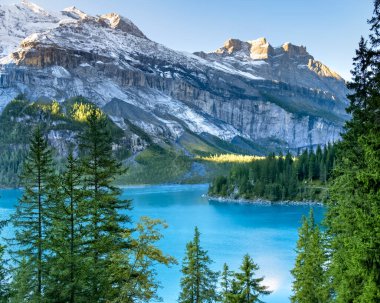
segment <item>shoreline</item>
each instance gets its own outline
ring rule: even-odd
[[[114,185],[117,187],[121,189],[128,188],[141,188],[145,187],[162,186],[176,186],[180,185],[189,186],[207,186],[210,184],[208,183],[153,183],[151,184],[147,183],[141,184],[132,184],[118,185]],[[18,187],[16,186],[12,187],[0,186],[0,190],[21,190],[24,188],[20,186]]]
[[[208,201],[212,201],[222,203],[246,204],[266,205],[270,206],[277,205],[282,205],[295,206],[299,205],[312,206],[324,206],[323,202],[317,201],[306,201],[308,200],[300,201],[292,201],[288,200],[284,201],[273,201],[262,199],[257,199],[253,200],[247,199],[238,198],[240,199],[230,198],[220,197],[210,196],[206,194],[203,195]]]

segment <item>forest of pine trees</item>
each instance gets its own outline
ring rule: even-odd
[[[329,198],[326,204],[327,210],[323,230],[314,225],[312,213],[304,222],[300,230],[297,248],[297,260],[292,273],[294,277],[292,303],[325,302],[348,303],[373,303],[380,302],[380,117],[380,0],[375,0],[373,17],[369,21],[371,32],[368,40],[361,38],[354,62],[353,81],[348,85],[351,90],[349,111],[353,118],[345,124],[345,132],[336,147],[336,162],[329,188]]]
[[[55,168],[52,149],[48,145],[45,135],[38,126],[33,133],[28,154],[22,170],[21,180],[23,187],[23,194],[10,221],[15,231],[15,236],[7,242],[11,259],[8,265],[3,258],[5,248],[0,245],[0,256],[2,260],[0,268],[0,301],[20,303],[25,302],[126,302],[147,301],[157,298],[158,281],[154,271],[155,264],[163,264],[169,266],[176,260],[162,252],[154,245],[162,237],[160,230],[166,227],[163,222],[146,218],[136,223],[131,222],[128,214],[131,201],[119,199],[120,190],[112,185],[116,176],[123,172],[122,166],[112,155],[112,139],[106,126],[107,120],[96,108],[91,108],[86,119],[86,126],[79,140],[79,150],[68,154],[65,171],[58,173]]]
[[[300,200],[321,200],[326,198],[326,191],[327,183],[330,179],[334,165],[335,153],[334,145],[328,145],[322,149],[319,145],[315,152],[306,150],[300,155],[294,158],[291,154],[276,156],[273,153],[264,159],[255,160],[247,164],[239,164],[232,167],[228,177],[220,176],[215,178],[211,184],[209,190],[209,195],[215,197],[224,197],[236,199],[240,198],[247,199],[263,199],[272,201],[289,200],[299,201]]]
[[[74,137],[84,129],[87,118],[92,109],[95,105],[84,98],[79,96],[65,101],[61,103],[53,100],[48,102],[32,102],[26,99],[24,95],[19,95],[14,100],[7,104],[0,114],[0,186],[15,187],[20,185],[20,176],[22,172],[22,166],[27,155],[29,142],[31,138],[31,134],[30,130],[34,128],[38,125],[45,134],[54,131],[66,130],[66,135]],[[107,127],[115,143],[119,141],[123,135],[122,130],[118,127],[108,118]],[[55,165],[63,169],[65,160],[58,157],[60,153],[53,150],[53,156],[56,157]],[[127,154],[128,151],[121,151],[117,154],[118,160]],[[101,110],[97,109],[98,116],[101,114]]]

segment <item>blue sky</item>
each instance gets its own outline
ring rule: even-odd
[[[312,55],[342,75],[346,79],[350,78],[350,71],[357,44],[361,35],[367,35],[369,27],[365,21],[371,16],[373,0],[52,0],[34,0],[33,2],[47,9],[54,10],[60,10],[73,5],[86,12],[93,15],[109,12],[117,12],[129,18],[151,39],[174,49],[191,52],[200,50],[211,51],[220,47],[229,38],[238,38],[242,40],[251,40],[265,36],[274,47],[286,42],[291,42],[298,45],[305,45]],[[0,3],[14,3],[18,0],[0,0]]]

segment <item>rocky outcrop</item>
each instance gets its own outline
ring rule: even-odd
[[[281,149],[296,149],[337,140],[346,116],[344,108],[347,104],[345,82],[340,76],[312,57],[304,47],[287,43],[279,47],[272,47],[265,38],[245,42],[235,39],[228,40],[223,47],[212,53],[188,54],[171,50],[148,39],[131,21],[114,13],[94,18],[74,8],[65,9],[63,22],[48,30],[37,32],[22,41],[18,50],[0,60],[0,99],[4,105],[17,93],[25,93],[30,99],[51,98],[59,100],[81,95],[103,106],[116,99],[120,103],[108,107],[109,113],[116,120],[128,119],[157,141],[164,140],[176,141],[186,130],[199,134],[207,133],[225,140],[231,141],[238,136],[262,145],[270,144]],[[133,144],[137,149],[144,145],[136,139]]]
[[[204,59],[219,63],[228,62],[228,64],[244,72],[270,80],[283,82],[291,85],[329,92],[342,101],[347,101],[346,96],[348,92],[343,78],[322,63],[314,59],[314,57],[308,53],[306,47],[302,46],[297,46],[288,42],[279,47],[272,47],[264,37],[259,39],[245,42],[235,39],[231,39],[226,42],[222,48],[218,49],[214,52],[206,54],[207,53],[195,53]]]
[[[120,30],[126,33],[128,33],[141,38],[147,39],[147,38],[136,25],[135,25],[128,19],[123,17],[116,13],[108,13],[110,14],[105,14],[100,16],[99,21],[102,22],[102,21],[106,23],[110,28]]]

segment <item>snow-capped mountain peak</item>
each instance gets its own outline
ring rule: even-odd
[[[20,4],[6,5],[0,5],[0,59],[18,48],[21,41],[28,36],[35,33],[40,33],[59,26],[60,22],[65,20],[68,21],[73,19],[59,12],[50,12],[29,1],[23,0]]]
[[[61,12],[65,15],[69,17],[77,20],[82,19],[86,19],[84,18],[90,17],[88,15],[74,6],[73,6],[66,8]]]
[[[106,22],[111,28],[123,31],[124,32],[131,34],[137,37],[144,38],[148,38],[142,32],[133,22],[126,18],[119,15],[120,14],[114,13],[109,13],[100,16],[100,20],[102,20]]]
[[[34,12],[38,14],[46,15],[50,15],[49,14],[46,10],[35,4],[31,2],[26,0],[22,0],[21,3],[23,6],[28,8]]]
[[[338,137],[345,114],[344,109],[347,91],[343,79],[309,54],[304,47],[288,43],[275,48],[264,38],[244,42],[238,39],[230,39],[220,48],[214,52],[189,54],[173,50],[148,39],[140,29],[128,19],[116,13],[92,16],[72,6],[60,12],[47,12],[31,3],[0,7],[0,108],[21,92],[31,100],[54,99],[60,101],[81,95],[103,107],[113,100],[119,100],[111,115],[130,119],[151,135],[166,134],[177,140],[186,129],[199,134],[206,133],[228,141],[238,136],[254,140],[258,140],[295,148],[334,141]]]

